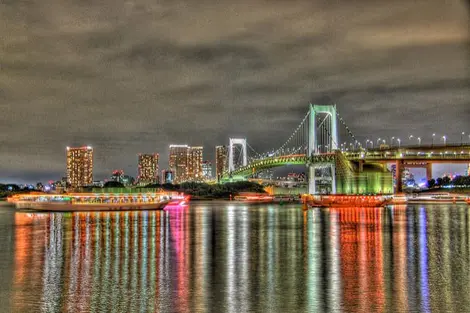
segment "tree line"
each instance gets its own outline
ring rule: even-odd
[[[469,188],[470,186],[470,176],[462,176],[458,175],[460,176],[456,176],[452,179],[451,177],[447,176],[440,178],[442,177],[440,177],[436,179],[430,179],[427,184],[429,189],[430,188],[435,188],[451,186],[459,188]]]
[[[245,181],[236,182],[221,184],[212,184],[192,182],[187,182],[179,184],[151,184],[144,187],[149,188],[161,188],[164,190],[182,192],[192,196],[212,198],[228,198],[242,192],[248,192],[265,193],[265,191],[261,185],[253,182]]]

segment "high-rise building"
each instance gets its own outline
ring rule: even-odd
[[[197,146],[193,147],[186,145],[170,145],[169,166],[171,171],[173,175],[173,183],[181,183],[187,181],[200,181],[204,180],[203,175],[202,167],[203,159],[203,146]]]
[[[228,162],[228,150],[227,146],[216,146],[216,177],[218,181],[221,178],[223,173],[227,170]]]
[[[159,155],[160,154],[157,153],[153,154],[138,154],[138,184],[154,184],[159,182],[159,173],[158,169]]]
[[[66,148],[67,176],[67,183],[73,188],[91,185],[93,182],[93,149],[89,146],[84,147],[79,147],[75,148],[69,147]]]
[[[208,161],[204,161],[202,164],[202,174],[205,180],[210,180],[213,178],[212,175],[212,163]]]
[[[203,147],[201,146],[197,146],[193,147],[189,147],[188,151],[187,164],[187,180],[190,181],[202,181],[204,180],[202,167],[203,161]]]
[[[189,149],[189,145],[169,145],[169,166],[174,175],[173,180],[174,183],[178,183],[183,182],[187,180],[188,153]]]

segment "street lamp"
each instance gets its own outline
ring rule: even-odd
[[[397,138],[398,146],[399,149],[401,146],[401,139],[399,138]]]
[[[378,138],[377,142],[377,146],[379,146],[379,141],[380,143],[381,138]]]
[[[447,140],[446,136],[443,136],[442,138],[444,142],[444,146],[446,146],[446,138]]]
[[[410,143],[411,141],[414,136],[412,135],[410,135],[409,137]]]
[[[418,142],[418,146],[422,145],[421,144],[421,138],[419,137],[417,137]]]
[[[465,134],[465,132],[462,132],[461,135],[461,145],[463,145],[463,137]]]
[[[432,147],[434,144],[434,140],[436,135],[434,132],[432,135]]]
[[[391,147],[393,147],[393,142],[395,138],[396,137],[391,137]]]

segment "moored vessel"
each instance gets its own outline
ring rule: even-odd
[[[270,203],[274,201],[274,196],[264,193],[247,192],[243,192],[233,197],[233,201],[238,201],[248,203]]]
[[[407,203],[420,203],[447,204],[451,204],[464,203],[469,201],[467,197],[463,195],[446,193],[439,193],[437,194],[424,194],[412,195],[407,198]]]
[[[303,202],[309,206],[314,207],[381,207],[386,205],[390,203],[391,198],[383,195],[340,195],[306,195],[302,196]]]
[[[28,194],[18,194],[8,198],[8,201],[14,204],[17,209],[29,209],[41,211],[112,211],[119,210],[123,211],[128,210],[154,210],[163,209],[166,205],[171,204],[188,201],[188,197],[181,193],[160,191],[142,193],[136,192],[109,193],[105,192],[97,193],[76,193],[54,194],[40,194],[36,193]]]

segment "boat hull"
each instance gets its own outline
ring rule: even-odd
[[[162,201],[157,203],[149,203],[141,204],[137,203],[133,204],[126,203],[118,204],[82,204],[60,203],[42,203],[26,201],[19,201],[15,202],[16,208],[21,210],[26,209],[38,211],[45,211],[64,212],[87,211],[121,211],[144,210],[162,210],[166,205],[170,203],[170,200],[166,201]]]
[[[271,199],[272,200],[233,200],[238,203],[249,204],[264,204],[273,203],[275,202]]]
[[[454,204],[465,203],[465,200],[453,200],[433,199],[410,199],[406,202],[409,204]]]
[[[340,208],[361,207],[361,208],[368,207],[382,207],[390,203],[390,200],[384,197],[380,196],[360,196],[338,195],[318,196],[312,195],[308,195],[303,197],[303,201],[310,207],[336,207]]]

